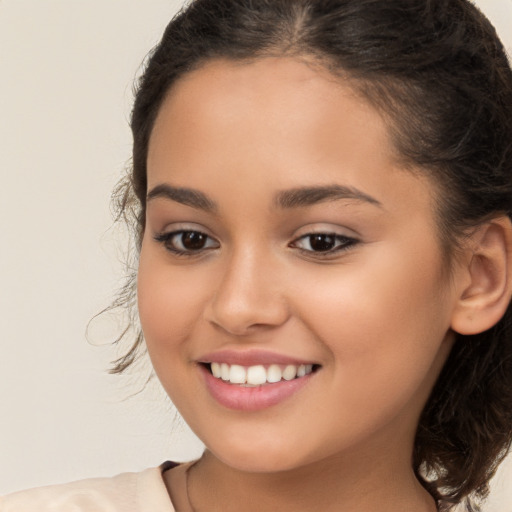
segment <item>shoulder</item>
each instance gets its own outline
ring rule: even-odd
[[[36,488],[14,493],[0,498],[0,512],[142,512],[142,510],[152,510],[152,512],[175,512],[173,508],[162,477],[162,471],[168,468],[168,463],[159,467],[148,469],[138,473],[125,473],[109,478],[97,478],[57,485]]]

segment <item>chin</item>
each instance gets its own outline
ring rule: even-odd
[[[214,455],[225,464],[235,470],[248,473],[275,473],[294,469],[298,466],[291,461],[284,461],[277,457],[258,457],[253,454],[249,454],[236,458],[231,455],[227,457],[221,457],[215,454]]]
[[[212,446],[207,446],[208,451],[216,458],[228,466],[236,470],[251,473],[271,473],[291,470],[307,464],[311,460],[304,460],[308,457],[301,457],[296,448],[290,445],[284,446],[282,442],[278,442],[254,443],[246,438],[243,444],[232,443],[220,445],[214,442]]]

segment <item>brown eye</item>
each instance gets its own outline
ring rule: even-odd
[[[290,244],[291,247],[297,248],[306,253],[315,254],[333,255],[337,253],[350,248],[358,243],[356,239],[333,233],[310,233],[299,238]]]
[[[210,249],[219,248],[219,243],[218,242],[203,232],[197,231],[187,231],[181,230],[168,233],[162,233],[155,236],[154,239],[165,247],[170,252],[180,255],[194,255]]]
[[[176,235],[181,238],[181,244],[184,249],[193,251],[203,249],[206,244],[208,237],[204,234],[199,232],[193,231],[187,231],[189,232],[184,232],[180,235]]]
[[[312,250],[322,252],[331,250],[335,247],[336,239],[334,236],[326,234],[315,234],[309,236],[309,244]]]

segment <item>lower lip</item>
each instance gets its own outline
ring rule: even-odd
[[[278,404],[282,402],[293,395],[305,386],[310,380],[313,374],[312,373],[305,376],[288,381],[283,380],[276,383],[269,384],[253,387],[245,387],[241,385],[231,384],[213,376],[204,366],[200,365],[200,368],[204,376],[207,388],[214,399],[226,408],[243,411],[256,411],[268,408]]]

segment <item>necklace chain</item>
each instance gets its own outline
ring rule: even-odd
[[[185,474],[185,485],[186,497],[190,511],[192,512],[196,512],[196,511],[191,502],[189,488],[189,473],[191,469],[197,462],[198,461],[196,461],[187,468]]]
[[[199,461],[196,461],[193,463],[186,469],[185,474],[185,492],[188,505],[191,512],[196,512],[196,510],[192,504],[190,497],[190,482],[189,473],[192,468]],[[436,510],[440,511],[440,508],[438,503],[436,500]]]

